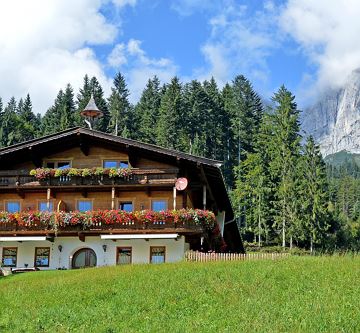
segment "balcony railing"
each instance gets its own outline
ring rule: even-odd
[[[174,183],[177,176],[178,169],[137,169],[133,168],[131,175],[124,177],[111,177],[108,175],[94,175],[86,177],[80,176],[71,176],[67,175],[58,177],[49,177],[45,179],[39,180],[29,174],[29,170],[10,170],[0,171],[0,187],[25,187],[48,186],[81,186],[114,185],[161,184],[167,184]]]
[[[103,230],[120,230],[173,229],[188,229],[201,231],[214,229],[217,224],[214,214],[210,211],[194,209],[179,209],[181,210],[156,212],[149,210],[131,212],[127,212],[119,210],[105,210],[82,212],[66,212],[62,211],[58,212],[28,212],[14,213],[0,212],[0,231],[9,231],[13,232],[22,231],[77,231],[86,230],[90,231]]]

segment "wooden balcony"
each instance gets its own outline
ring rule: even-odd
[[[74,186],[89,187],[100,187],[129,185],[133,185],[137,186],[142,185],[170,185],[175,183],[177,177],[178,169],[155,169],[132,169],[132,174],[126,177],[116,177],[112,178],[106,175],[84,177],[78,176],[68,176],[52,177],[42,180],[38,180],[33,176],[29,175],[30,170],[4,170],[0,171],[0,189],[13,188],[31,189],[35,188],[50,187],[70,187]]]
[[[212,230],[217,224],[214,214],[210,211],[187,209],[182,209],[175,211],[165,211],[157,212],[148,210],[133,212],[128,212],[117,210],[91,211],[85,212],[26,212],[14,213],[0,212],[0,235],[36,234],[65,234],[81,232],[94,233],[122,233],[137,232],[141,233],[158,232],[197,233],[201,233],[207,230]]]

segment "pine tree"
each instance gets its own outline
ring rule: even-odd
[[[128,100],[129,92],[126,85],[125,78],[120,74],[122,73],[117,73],[113,81],[114,87],[111,88],[111,94],[108,100],[109,107],[110,119],[108,128],[108,132],[118,135],[123,132],[128,125],[131,121],[129,118],[130,114],[130,104]]]
[[[225,128],[230,127],[230,120],[227,116],[224,106],[224,102],[217,86],[215,79],[212,77],[209,81],[205,81],[203,84],[204,89],[208,97],[208,106],[206,119],[205,124],[207,147],[206,157],[216,159],[223,161],[225,160],[226,154],[227,132]]]
[[[148,80],[146,87],[142,93],[140,100],[135,108],[136,118],[139,124],[138,137],[139,140],[147,143],[156,144],[156,134],[157,120],[159,112],[161,98],[160,81],[156,76]]]
[[[32,110],[32,104],[29,93],[24,100],[20,99],[17,110],[17,114],[19,118],[21,129],[22,127],[21,133],[19,133],[19,137],[20,141],[26,141],[36,138],[39,133],[40,127],[40,123],[35,115]]]
[[[296,166],[299,160],[300,152],[300,142],[301,138],[300,134],[299,111],[294,100],[295,98],[283,85],[272,99],[275,105],[271,119],[271,123],[273,134],[271,142],[273,154],[270,163],[270,168],[272,176],[272,181],[276,186],[276,203],[277,213],[275,217],[275,221],[282,233],[282,246],[286,247],[286,230],[288,229],[291,247],[292,243],[292,231],[294,226],[297,222],[299,201],[297,195],[297,183],[298,177],[297,173],[298,169]]]
[[[180,82],[178,78],[174,77],[171,81],[166,87],[165,91],[161,99],[161,103],[159,111],[159,115],[156,132],[156,144],[165,147],[174,149],[179,148],[179,134],[182,130],[183,126],[182,118],[183,112],[183,108],[182,87]]]
[[[327,207],[328,205],[328,187],[325,164],[322,158],[319,147],[315,143],[313,137],[310,136],[307,140],[302,159],[302,180],[301,184],[302,202],[302,213],[301,215],[303,222],[302,226],[310,240],[310,251],[313,252],[313,243],[318,243],[328,227],[327,221],[328,215]]]
[[[260,97],[257,94],[253,89],[251,83],[244,76],[240,75],[234,79],[232,87],[233,92],[232,95],[232,102],[230,105],[230,110],[233,134],[236,141],[236,151],[238,159],[238,163],[241,163],[243,153],[245,157],[247,152],[253,152],[253,145],[255,141],[254,138],[259,128],[261,119],[263,112],[263,108]]]
[[[21,125],[20,120],[17,114],[17,103],[14,97],[12,97],[4,109],[1,115],[1,128],[0,135],[1,133],[0,142],[2,147],[4,147],[17,143],[21,141]]]

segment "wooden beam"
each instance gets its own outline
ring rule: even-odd
[[[85,242],[86,235],[84,233],[80,232],[78,233],[78,237],[81,242]]]
[[[209,193],[211,199],[212,199],[216,206],[217,208],[217,203],[214,196],[209,183],[205,173],[202,164],[200,167],[200,174],[201,178],[204,182],[206,186],[207,190]]]

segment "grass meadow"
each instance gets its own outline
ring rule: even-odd
[[[188,332],[360,332],[360,257],[341,257],[292,257],[276,261],[267,260],[242,262],[178,263],[174,264],[121,266],[69,271],[56,271],[27,273],[0,279],[0,332]]]

